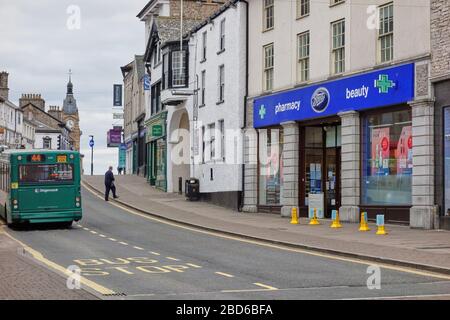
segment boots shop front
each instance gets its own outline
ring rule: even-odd
[[[297,207],[301,216],[308,216],[314,208],[320,217],[331,217],[332,210],[339,210],[341,217],[344,221],[359,221],[360,211],[368,212],[369,218],[374,219],[377,214],[385,214],[386,220],[392,222],[408,223],[412,204],[413,142],[412,137],[412,116],[411,107],[408,103],[414,100],[414,83],[415,65],[412,63],[366,73],[261,97],[254,99],[254,125],[258,133],[258,211],[263,212],[272,212],[290,216],[292,208]]]

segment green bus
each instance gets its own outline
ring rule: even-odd
[[[8,150],[0,153],[0,215],[8,225],[27,223],[59,223],[67,227],[71,226],[74,221],[79,221],[82,217],[82,211],[80,179],[80,153],[73,151],[47,150]]]

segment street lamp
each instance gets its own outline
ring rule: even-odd
[[[94,168],[93,162],[93,158],[94,142],[94,137],[93,135],[89,135],[89,136],[91,140],[89,141],[89,145],[91,148],[91,176],[93,176],[93,166]]]

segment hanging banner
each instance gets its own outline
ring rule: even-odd
[[[149,91],[151,89],[151,85],[150,76],[147,74],[145,74],[143,79],[144,91]]]
[[[114,84],[113,89],[113,104],[115,107],[122,106],[122,85],[118,84]]]

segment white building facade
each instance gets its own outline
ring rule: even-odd
[[[190,168],[191,176],[199,179],[200,189],[202,196],[214,203],[235,209],[239,209],[242,189],[243,161],[243,136],[246,84],[246,41],[247,3],[239,1],[231,1],[190,32],[189,49],[189,61],[191,90],[195,90],[195,96],[188,101],[188,112],[191,125],[191,164]]]
[[[289,217],[293,208],[297,208],[302,216],[309,216],[315,208],[320,216],[330,217],[334,210],[338,210],[343,221],[357,222],[364,211],[372,220],[379,214],[384,214],[386,221],[408,223],[413,227],[432,228],[436,217],[436,207],[434,201],[434,163],[432,107],[429,79],[430,45],[430,2],[418,0],[375,1],[367,5],[344,0],[320,1],[299,0],[295,1],[249,0],[249,95],[247,111],[246,135],[253,137],[245,145],[245,211],[275,212]]]
[[[9,101],[2,98],[0,101],[0,144],[8,147],[9,148],[21,148],[24,143],[22,135],[23,130],[24,126],[23,115],[22,111],[16,105]]]

